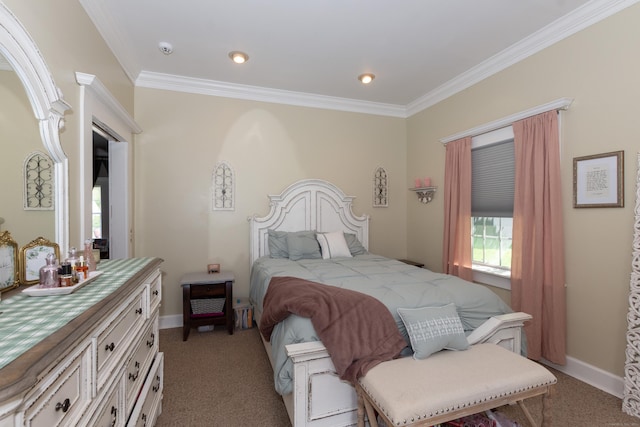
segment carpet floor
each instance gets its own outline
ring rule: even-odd
[[[241,426],[288,427],[290,423],[282,399],[274,390],[272,369],[256,328],[236,332],[230,336],[222,327],[210,332],[199,332],[193,328],[187,341],[182,342],[182,328],[160,330],[160,350],[165,353],[163,411],[157,422],[156,427],[237,427]],[[621,400],[611,395],[552,369],[558,379],[551,405],[552,425],[558,427],[640,427],[640,419],[624,414],[621,410]],[[515,405],[498,408],[501,412],[524,426],[529,426],[519,407]],[[541,418],[541,397],[527,399],[527,407],[538,422]]]

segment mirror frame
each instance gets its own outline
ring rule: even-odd
[[[0,52],[14,69],[24,87],[39,125],[40,134],[45,148],[54,162],[54,197],[55,219],[55,238],[63,254],[68,249],[69,231],[68,165],[68,159],[61,146],[59,134],[64,125],[64,113],[71,108],[64,100],[61,92],[54,82],[51,74],[35,43],[21,23],[4,4],[0,1]]]

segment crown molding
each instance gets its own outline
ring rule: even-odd
[[[572,35],[636,3],[640,0],[592,0],[581,7],[548,25],[530,36],[520,41],[483,62],[463,73],[413,102],[407,105],[408,116],[413,115],[440,102],[445,99],[499,72]]]
[[[362,113],[407,118],[448,98],[566,38],[636,3],[640,0],[593,0],[543,28],[406,105],[378,103],[246,85],[232,84],[224,82],[157,73],[142,70],[134,52],[129,49],[124,35],[100,3],[89,0],[79,0],[123,68],[128,77],[136,86],[249,100]]]
[[[387,116],[405,118],[406,110],[404,106],[391,104],[369,102],[345,98],[334,97],[246,85],[228,83],[224,82],[142,71],[135,82],[136,87],[141,87],[159,89],[247,100],[282,104],[306,107],[327,109]]]
[[[106,9],[103,2],[99,2],[91,0],[79,0],[80,3],[107,45],[131,82],[134,83],[138,74],[142,71],[142,67],[137,58],[137,54],[129,47],[131,46],[126,35],[110,13]]]

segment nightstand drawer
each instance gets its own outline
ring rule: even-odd
[[[224,298],[226,293],[226,286],[223,282],[222,284],[210,284],[194,286],[191,289],[191,299],[205,298],[220,297]]]

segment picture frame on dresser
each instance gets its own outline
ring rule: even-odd
[[[0,292],[11,290],[19,286],[19,272],[18,249],[18,244],[12,237],[9,231],[0,232]]]
[[[39,282],[39,269],[46,264],[46,257],[51,253],[55,254],[56,259],[60,260],[60,252],[58,244],[42,237],[38,237],[20,249],[19,267],[19,282],[22,284],[34,284]]]

